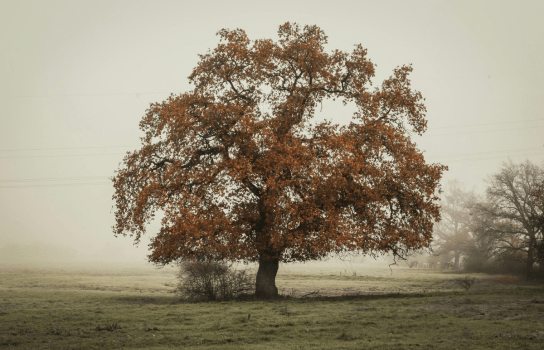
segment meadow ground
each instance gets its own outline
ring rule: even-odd
[[[474,285],[467,293],[454,280],[466,276],[449,271],[421,269],[353,266],[342,268],[292,266],[287,265],[280,267],[276,283],[284,297],[274,301],[240,301],[197,303],[181,302],[174,293],[176,282],[174,269],[136,269],[116,267],[10,268],[0,266],[0,349],[170,349],[181,348],[226,349],[542,349],[544,345],[544,285],[535,283],[526,283],[513,278],[483,275],[467,275],[477,278]]]

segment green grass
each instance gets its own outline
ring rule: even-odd
[[[321,271],[317,269],[283,269],[278,276],[277,283],[284,296],[280,301],[243,301],[200,303],[187,303],[179,301],[173,292],[175,285],[174,270],[86,269],[2,269],[0,273],[0,348],[33,349],[171,349],[183,347],[209,349],[510,349],[541,349],[544,342],[544,285],[523,283],[501,284],[484,275],[470,275],[478,278],[476,283],[467,293],[453,281],[461,275],[450,272],[397,268],[393,270],[376,268],[359,269],[356,276],[350,271]]]

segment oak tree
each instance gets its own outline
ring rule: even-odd
[[[376,68],[360,44],[352,52],[326,51],[327,38],[321,28],[287,23],[279,27],[279,40],[250,40],[242,29],[218,31],[220,42],[214,50],[199,56],[200,60],[189,77],[194,89],[151,105],[139,125],[143,133],[141,148],[127,154],[113,178],[116,223],[113,228],[116,235],[131,235],[138,243],[157,211],[163,214],[160,231],[151,239],[149,260],[157,264],[168,264],[183,258],[193,259],[202,256],[245,262],[258,262],[256,298],[272,298],[278,295],[275,278],[280,262],[305,261],[326,257],[329,253],[351,251],[372,254],[386,251],[402,258],[409,251],[429,246],[433,225],[439,218],[438,191],[444,165],[426,163],[422,153],[411,140],[411,133],[422,134],[426,129],[425,107],[421,93],[412,89],[408,76],[412,66],[400,66],[377,88],[370,84]],[[349,125],[340,126],[329,121],[315,121],[316,108],[326,99],[338,99],[357,108]]]

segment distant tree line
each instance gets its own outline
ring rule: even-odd
[[[498,172],[488,176],[485,195],[479,195],[465,189],[459,181],[450,181],[445,187],[442,204],[442,220],[435,226],[434,233],[435,239],[433,249],[435,256],[430,258],[443,262],[453,262],[453,268],[472,272],[505,273],[521,275],[528,279],[533,279],[537,274],[542,275],[544,268],[544,243],[543,239],[544,223],[544,164],[539,166],[528,161],[517,164],[510,161],[504,163]]]

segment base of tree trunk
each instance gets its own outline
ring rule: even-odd
[[[533,273],[533,265],[534,265],[533,261],[531,261],[526,263],[526,267],[525,276],[528,281],[530,281],[534,278]]]
[[[455,252],[455,257],[453,266],[453,270],[459,270],[460,268],[460,257],[459,253]]]
[[[259,266],[256,278],[256,286],[255,297],[258,299],[273,299],[278,297],[278,290],[275,284],[275,280],[277,272],[279,268],[279,259],[267,260],[262,259],[264,258],[259,258]]]

